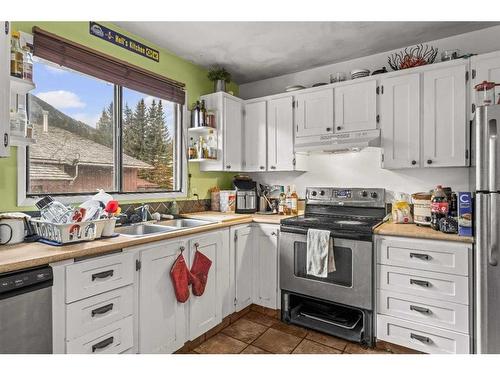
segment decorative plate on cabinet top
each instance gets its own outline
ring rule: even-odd
[[[285,88],[285,92],[290,92],[304,89],[307,87],[300,85],[290,85],[292,86],[288,86]]]

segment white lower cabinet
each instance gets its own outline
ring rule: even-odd
[[[171,353],[183,346],[186,339],[186,304],[177,302],[170,276],[171,267],[182,250],[188,248],[185,240],[176,241],[162,241],[149,244],[144,246],[140,253],[139,299],[138,303],[139,307],[138,327],[139,333],[139,353]],[[183,256],[188,256],[186,251]]]
[[[253,254],[254,256],[254,275],[253,301],[254,303],[268,308],[277,309],[278,291],[278,235],[279,231],[277,226],[273,225],[267,225],[263,224],[255,227],[255,245]]]
[[[464,354],[471,352],[471,321],[472,313],[470,288],[472,284],[471,274],[472,264],[472,245],[464,243],[403,238],[388,236],[376,236],[377,263],[377,312],[376,333],[377,339],[397,344],[428,353],[451,353]]]
[[[231,228],[231,237],[233,240],[233,244],[231,252],[234,256],[235,277],[234,298],[235,311],[239,311],[250,305],[253,301],[254,253],[254,242],[253,238],[254,230],[253,225],[247,225]]]
[[[229,290],[229,248],[226,243],[228,232],[225,230],[202,234],[189,239],[189,265],[190,269],[197,249],[199,251],[210,259],[212,263],[208,276],[208,281],[202,296],[195,296],[191,293],[188,306],[189,322],[189,332],[188,339],[193,340],[218,324],[222,321],[224,297]]]

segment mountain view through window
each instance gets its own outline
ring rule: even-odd
[[[110,191],[136,192],[159,191],[172,191],[174,186],[175,104],[131,90],[123,88],[122,103],[122,169],[119,171],[113,156],[117,144],[113,130],[117,122],[114,118],[114,85],[40,60],[34,63],[34,79],[37,87],[29,95],[29,118],[34,127],[36,143],[28,149],[28,194],[90,193],[100,188]],[[116,173],[121,173],[122,188],[114,185]]]

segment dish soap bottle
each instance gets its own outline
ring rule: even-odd
[[[286,207],[286,196],[284,192],[284,187],[282,186],[281,185],[279,197],[278,214],[281,215],[285,215]]]

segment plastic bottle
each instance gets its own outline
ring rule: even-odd
[[[282,185],[279,197],[278,214],[281,215],[285,215],[286,207],[286,196],[284,192],[284,188]]]
[[[292,187],[290,196],[291,208],[291,212],[289,212],[293,215],[297,215],[298,213],[298,196],[296,192],[295,187],[293,184]]]
[[[439,230],[439,219],[447,217],[449,209],[449,203],[446,194],[443,189],[441,185],[437,185],[431,197],[431,227],[435,230]]]

